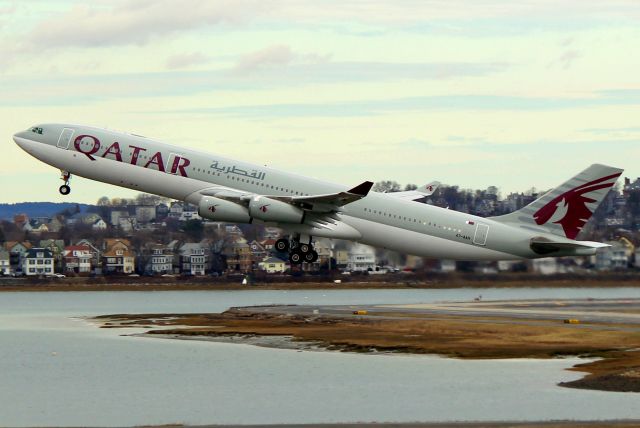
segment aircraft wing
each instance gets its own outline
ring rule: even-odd
[[[241,202],[249,201],[253,197],[260,196],[288,203],[299,207],[305,210],[322,213],[333,212],[339,207],[353,202],[363,198],[368,194],[374,182],[366,181],[357,186],[346,191],[335,193],[318,195],[300,196],[258,195],[255,193],[241,191],[224,187],[213,187],[205,189],[199,192],[202,195],[215,197],[232,201]]]
[[[438,181],[434,181],[419,187],[415,190],[398,192],[391,192],[386,194],[396,198],[402,199],[409,200],[417,200],[429,196],[433,194],[440,184]]]
[[[338,207],[351,203],[366,197],[374,183],[366,181],[347,191],[329,194],[304,196],[267,196],[267,197],[285,202],[287,202],[309,211],[326,212],[334,210]]]

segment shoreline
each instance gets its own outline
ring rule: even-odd
[[[578,327],[561,323],[563,321],[475,315],[430,314],[426,317],[382,313],[365,316],[317,315],[295,313],[295,305],[291,313],[275,312],[269,314],[270,307],[234,308],[220,314],[183,314],[107,315],[94,318],[104,328],[142,327],[150,330],[137,336],[184,340],[198,340],[243,344],[301,351],[329,351],[392,355],[397,354],[425,354],[464,359],[555,358],[568,356],[592,359],[568,369],[587,373],[579,380],[558,384],[564,387],[624,392],[640,392],[640,337],[638,324],[581,323]]]
[[[365,276],[342,278],[339,284],[330,279],[306,278],[302,279],[257,281],[250,285],[242,285],[241,280],[235,281],[205,278],[190,279],[174,278],[151,279],[145,278],[66,278],[54,279],[0,278],[0,292],[46,292],[50,291],[63,292],[86,291],[209,291],[270,290],[383,289],[449,289],[466,288],[471,289],[504,288],[616,288],[624,287],[640,288],[640,276],[624,276],[618,279],[608,276],[592,276],[576,278],[548,278],[537,276],[529,277],[509,277],[499,278],[467,275],[428,279],[415,279],[397,276],[370,279]]]

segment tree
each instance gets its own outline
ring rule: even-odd
[[[384,180],[375,183],[372,189],[374,191],[382,193],[395,192],[400,191],[400,184],[395,181],[389,180]]]
[[[204,229],[203,222],[200,220],[194,219],[196,220],[187,220],[184,225],[182,229],[185,234],[191,239],[194,240],[200,239],[202,237],[203,229]]]
[[[404,189],[405,191],[409,191],[416,190],[418,186],[416,184],[412,184],[410,183],[406,185]]]
[[[110,204],[110,199],[106,196],[102,196],[102,197],[98,199],[97,204],[99,206],[109,206]]]

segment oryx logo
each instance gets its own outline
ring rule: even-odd
[[[210,213],[215,213],[216,211],[216,206],[214,205],[212,205],[208,207],[208,211],[212,212]]]
[[[592,210],[586,205],[588,204],[600,202],[584,195],[598,190],[612,187],[621,173],[617,173],[592,181],[583,184],[556,197],[544,206],[534,213],[533,217],[538,225],[543,225],[550,221],[553,223],[561,225],[567,238],[574,239],[592,215]]]
[[[265,204],[267,205],[263,205],[259,207],[259,210],[264,213],[266,213],[268,211],[267,207],[271,204]]]

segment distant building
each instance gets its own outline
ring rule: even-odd
[[[135,268],[135,254],[129,241],[125,239],[107,239],[105,242],[105,250],[102,255],[104,273],[111,274],[115,273],[126,274],[130,274],[134,272]]]
[[[135,215],[137,222],[143,224],[148,223],[156,219],[156,206],[135,206]]]
[[[44,248],[32,248],[26,252],[22,260],[22,270],[23,274],[28,276],[45,275],[50,275],[54,273],[54,258],[52,252]]]
[[[251,251],[253,260],[263,260],[268,254],[268,252],[263,245],[259,242],[255,240],[249,243],[250,251]]]
[[[288,263],[276,257],[267,257],[262,261],[258,264],[258,268],[261,270],[271,274],[276,273],[284,273],[289,267]]]
[[[2,248],[0,248],[0,274],[5,275],[10,275],[11,273],[10,257],[9,253],[6,249]]]
[[[207,246],[201,243],[184,243],[179,247],[180,263],[181,263],[180,270],[182,274],[191,275],[205,275],[205,273],[207,262]]]
[[[129,215],[128,211],[124,210],[115,210],[115,209],[111,211],[111,216],[110,221],[112,226],[117,227],[119,227],[120,223],[120,218],[129,217]]]
[[[361,244],[354,244],[351,248],[348,254],[348,259],[346,267],[347,271],[355,272],[366,271],[374,271],[376,264],[375,251],[372,247]]]
[[[598,248],[596,255],[595,266],[597,270],[616,270],[627,269],[630,261],[629,248],[623,243],[619,241],[611,241],[607,242],[611,247]]]
[[[10,262],[11,270],[15,272],[22,269],[22,261],[28,250],[32,248],[32,244],[27,241],[20,242],[14,241],[9,241],[5,243],[5,249],[9,252],[10,258]]]
[[[136,229],[137,229],[137,221],[136,217],[130,216],[122,216],[118,218],[118,227],[124,232],[131,232]]]
[[[91,248],[86,245],[72,245],[64,248],[64,258],[65,272],[82,274],[90,273],[93,267],[92,263],[94,259],[94,255]]]
[[[146,273],[157,274],[165,274],[173,272],[173,260],[174,256],[173,251],[170,247],[160,244],[150,244],[147,249],[148,255],[145,270]]]
[[[253,258],[251,252],[251,248],[243,238],[241,238],[226,244],[223,252],[227,259],[227,266],[230,272],[240,272],[244,273],[249,272],[253,269]]]

